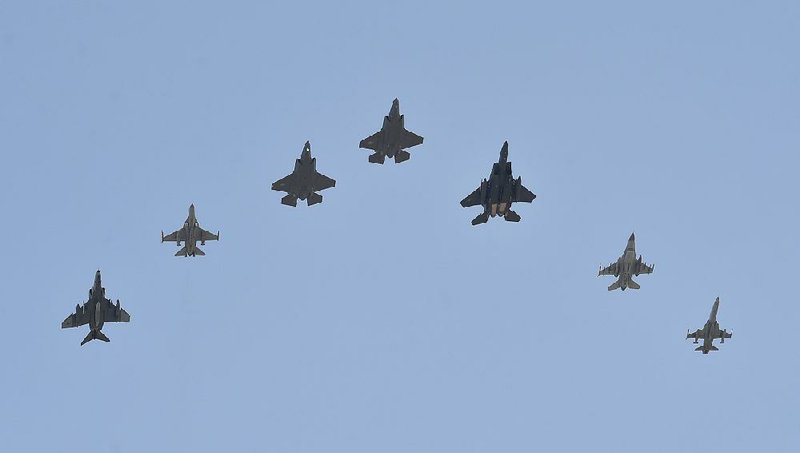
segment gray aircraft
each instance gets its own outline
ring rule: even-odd
[[[469,207],[479,205],[483,206],[484,211],[472,220],[472,225],[486,223],[490,217],[500,216],[511,222],[519,222],[521,218],[518,214],[510,209],[513,202],[532,202],[537,196],[522,185],[521,177],[514,179],[511,164],[508,160],[508,142],[506,141],[501,148],[499,161],[494,163],[489,179],[482,179],[481,186],[461,201],[462,207]]]
[[[68,316],[62,323],[62,328],[68,328],[81,326],[87,324],[90,326],[90,333],[81,341],[81,346],[90,341],[96,339],[106,342],[111,341],[101,330],[106,322],[130,322],[130,316],[125,310],[121,308],[119,300],[114,305],[109,299],[105,298],[105,289],[101,284],[101,275],[99,269],[96,273],[93,286],[89,291],[89,300],[82,306],[78,304],[74,313]]]
[[[204,246],[206,241],[215,240],[219,240],[219,232],[214,234],[201,228],[195,214],[195,208],[193,204],[189,206],[189,214],[183,226],[178,230],[165,236],[162,230],[161,235],[161,242],[176,242],[179,248],[183,240],[185,244],[174,256],[194,257],[198,255],[202,256],[206,254],[195,244],[198,240]]]
[[[718,296],[714,303],[708,320],[702,329],[699,329],[693,333],[688,330],[686,339],[693,338],[696,345],[702,338],[703,344],[695,349],[695,351],[702,351],[703,354],[707,354],[711,351],[716,351],[719,349],[713,345],[713,339],[720,339],[720,343],[724,343],[726,338],[731,338],[733,335],[725,330],[720,330],[719,324],[717,320],[717,315],[720,301]]]
[[[295,207],[298,199],[303,200],[307,200],[307,205],[310,206],[322,202],[323,197],[315,192],[334,187],[336,181],[316,171],[316,158],[311,158],[311,147],[309,142],[307,141],[304,146],[300,159],[296,160],[294,171],[290,174],[272,184],[272,190],[288,192],[288,194],[280,200],[282,204]]]
[[[655,266],[649,266],[643,262],[641,255],[636,259],[635,240],[635,235],[632,233],[629,239],[625,250],[622,256],[614,263],[605,268],[601,268],[598,274],[599,276],[608,275],[612,275],[619,278],[617,281],[608,287],[609,292],[616,289],[622,289],[623,291],[627,288],[634,289],[640,289],[640,285],[632,280],[632,276],[637,276],[641,274],[649,274],[653,272]]]
[[[382,129],[376,133],[362,140],[359,145],[360,148],[372,150],[376,152],[368,157],[370,163],[384,164],[385,157],[394,158],[396,163],[404,162],[410,158],[410,153],[403,150],[423,143],[423,137],[417,135],[405,129],[404,124],[404,115],[400,115],[399,103],[399,99],[394,99],[388,115],[384,117]]]

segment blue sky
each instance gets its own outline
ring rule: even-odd
[[[797,214],[800,77],[800,4],[743,1],[483,3],[405,2],[81,2],[0,2],[0,230],[5,238],[0,259],[4,402],[0,407],[0,435],[4,451],[384,452],[675,451],[695,450],[796,452],[800,448],[796,272],[800,218]],[[478,210],[458,206],[488,173],[506,139],[515,171],[539,198],[516,209],[523,222],[469,225]],[[104,328],[112,342],[78,345],[88,329],[60,330],[60,323],[86,296],[98,267],[110,297],[120,299],[133,321]],[[310,139],[319,170],[338,181],[320,206],[287,208],[269,185],[290,171],[306,140]],[[357,142],[376,131],[397,96],[408,128],[425,137],[408,162],[373,166]],[[596,269],[615,260],[634,230],[639,251],[657,270],[640,278],[641,291],[608,292]],[[159,243],[159,232],[177,230],[193,202],[202,226],[222,234],[198,259],[174,258],[175,245]],[[701,327],[717,296],[721,297],[719,322],[735,336],[712,355],[696,354],[684,331]]]

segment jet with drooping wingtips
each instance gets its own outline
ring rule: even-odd
[[[609,292],[616,289],[626,290],[626,288],[635,289],[640,289],[640,285],[631,279],[633,275],[637,276],[641,274],[649,274],[653,272],[655,266],[650,266],[643,262],[640,254],[637,260],[635,245],[635,235],[632,233],[629,239],[623,255],[619,257],[616,262],[606,267],[600,269],[598,276],[611,275],[618,277],[617,281],[608,287]]]
[[[323,197],[315,192],[334,187],[336,181],[316,171],[316,158],[311,158],[311,147],[309,142],[307,141],[304,146],[300,159],[296,159],[294,171],[285,177],[280,179],[272,184],[272,190],[288,192],[288,194],[280,200],[282,204],[295,207],[298,199],[303,200],[307,200],[307,205],[310,206],[322,202]]]
[[[101,275],[99,269],[96,273],[93,286],[89,291],[89,300],[82,306],[78,304],[74,313],[68,316],[62,323],[62,328],[68,328],[81,326],[87,324],[90,326],[90,331],[81,343],[81,346],[92,340],[97,339],[106,342],[110,342],[110,339],[100,331],[106,322],[130,322],[130,316],[125,310],[121,308],[119,300],[114,305],[109,299],[105,298],[105,289],[101,284]]]
[[[162,230],[161,235],[161,242],[176,242],[179,248],[182,241],[186,243],[183,248],[176,252],[175,256],[202,256],[206,254],[195,244],[199,241],[204,246],[206,241],[215,240],[219,240],[219,232],[214,234],[201,228],[195,214],[195,208],[192,203],[189,208],[189,214],[183,226],[178,230],[165,236]]]
[[[483,206],[483,212],[472,220],[472,225],[486,223],[490,217],[499,216],[510,222],[519,222],[521,218],[518,214],[510,209],[513,202],[532,202],[537,196],[523,186],[521,177],[514,179],[511,164],[508,160],[508,142],[506,141],[501,148],[499,161],[493,164],[492,170],[488,179],[483,179],[479,188],[474,191],[460,202],[463,208],[479,205]]]
[[[388,115],[384,117],[382,129],[376,133],[366,138],[360,142],[359,147],[363,149],[369,149],[376,152],[368,157],[370,163],[384,164],[385,157],[394,158],[396,163],[404,162],[410,158],[410,153],[404,150],[423,143],[423,137],[417,135],[405,129],[404,124],[404,115],[400,115],[399,103],[399,99],[394,99]]]
[[[731,333],[724,329],[720,330],[719,324],[717,320],[717,315],[720,301],[718,296],[714,303],[708,320],[702,329],[698,329],[693,333],[687,332],[687,339],[693,338],[696,345],[702,338],[703,344],[695,349],[695,351],[702,351],[703,354],[707,354],[711,351],[718,351],[718,348],[713,345],[713,339],[720,339],[720,343],[724,343],[725,339],[733,337]]]

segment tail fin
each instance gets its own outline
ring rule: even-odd
[[[90,330],[90,331],[81,343],[81,346],[92,340],[97,339],[106,342],[110,342],[109,338],[99,330]]]
[[[385,155],[380,153],[376,153],[369,156],[368,159],[370,163],[372,163],[383,164],[385,160]]]
[[[316,193],[312,193],[308,196],[307,201],[307,205],[310,206],[315,205],[313,204],[321,203],[323,199],[323,196]]]
[[[627,287],[631,289],[640,289],[640,285],[631,279],[629,279],[627,283]]]
[[[613,284],[608,287],[608,291],[612,291],[620,288],[621,285],[620,285],[619,281],[615,281]]]
[[[516,212],[509,209],[504,215],[505,220],[511,222],[518,222],[522,219],[521,218]]]
[[[175,256],[182,256],[186,257],[187,255],[187,250],[186,246],[185,246],[175,253]]]
[[[406,151],[402,150],[399,150],[395,155],[395,161],[396,163],[400,163],[410,159],[410,153]]]

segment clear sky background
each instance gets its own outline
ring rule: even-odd
[[[0,230],[4,239],[0,256],[1,450],[11,452],[257,451],[282,453],[533,452],[800,451],[800,312],[797,288],[800,119],[800,3],[793,1],[721,1],[483,3],[405,2],[0,1]],[[480,209],[458,206],[490,169],[506,139],[515,172],[539,198],[515,208],[523,221],[469,225]],[[104,327],[112,343],[79,344],[89,328],[61,330],[60,323],[86,296],[98,267],[110,298],[119,298],[133,320]],[[404,164],[371,165],[357,143],[378,130],[393,98],[399,97],[408,128],[426,138]],[[269,184],[287,174],[308,139],[320,171],[338,180],[318,206],[285,207]],[[607,292],[613,280],[595,275],[620,255],[632,230],[645,261],[655,264],[655,274],[639,277],[640,291]],[[160,244],[158,232],[179,229],[192,202],[203,227],[222,233],[201,258],[174,258],[175,244]],[[707,357],[694,351],[685,330],[701,328],[719,295],[721,326],[734,332],[733,338]]]

